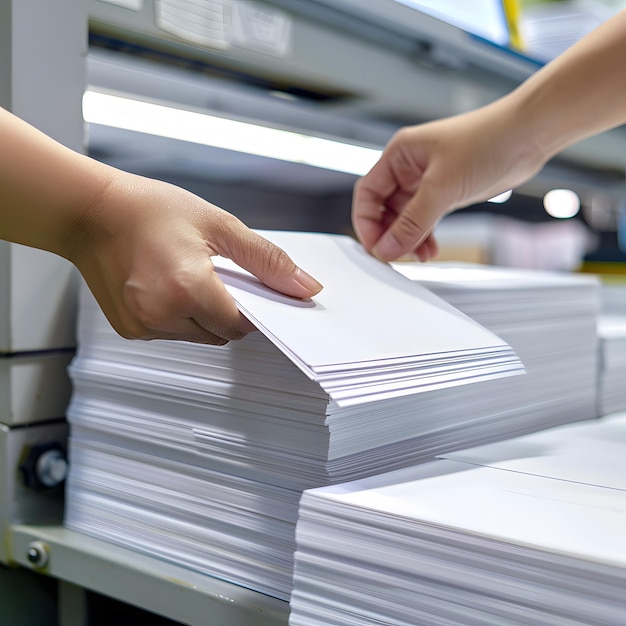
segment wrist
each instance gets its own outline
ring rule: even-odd
[[[84,186],[80,195],[69,203],[62,222],[62,232],[59,238],[59,248],[53,251],[74,263],[78,262],[86,252],[92,251],[104,239],[109,235],[105,213],[108,200],[114,192],[116,176],[114,170],[107,166],[85,157],[83,176]]]
[[[538,135],[535,120],[517,93],[513,92],[476,111],[483,119],[476,126],[482,128],[487,146],[486,153],[490,157],[487,163],[487,170],[494,178],[491,182],[513,188],[527,181],[541,169],[549,157]]]

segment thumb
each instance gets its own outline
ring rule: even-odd
[[[416,250],[420,245],[430,234],[438,220],[448,207],[448,203],[439,190],[423,180],[421,186],[410,201],[372,248],[372,254],[380,260],[390,262]]]
[[[254,275],[266,285],[280,292],[293,297],[302,298],[309,298],[318,293],[324,287],[318,281],[296,265],[285,251],[268,240],[247,228],[242,224],[240,228],[231,231],[231,240],[228,247],[228,255],[231,260]]]

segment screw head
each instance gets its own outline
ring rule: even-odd
[[[35,541],[30,543],[27,549],[26,556],[28,562],[37,567],[44,567],[47,563],[49,558],[48,547],[47,545],[40,541]]]

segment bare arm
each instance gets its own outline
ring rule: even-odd
[[[112,325],[123,337],[148,339],[159,338],[219,344],[241,337],[254,328],[241,314],[214,270],[210,257],[218,254],[230,258],[273,288],[295,297],[310,297],[322,289],[319,283],[295,265],[285,252],[249,229],[231,214],[176,186],[123,172],[67,149],[6,111],[0,110],[0,238],[53,252],[68,259],[78,267]]]
[[[48,250],[66,257],[70,254],[68,247],[71,236],[80,220],[80,214],[82,210],[95,204],[106,188],[114,180],[114,172],[109,168],[63,147],[5,110],[0,109],[0,202],[0,238],[30,246]]]
[[[391,139],[378,162],[369,173],[357,182],[353,200],[353,225],[365,248],[383,260],[390,261],[412,252],[425,261],[436,253],[436,245],[431,233],[438,220],[451,211],[489,198],[526,181],[539,171],[548,159],[572,143],[626,122],[626,11],[622,11],[532,76],[514,91],[489,105],[462,115],[402,129]]]
[[[524,125],[536,138],[544,161],[574,142],[625,123],[626,119],[626,9],[600,26],[560,56],[537,72],[510,95],[511,107],[518,111]]]

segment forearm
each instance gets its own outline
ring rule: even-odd
[[[578,141],[622,124],[626,122],[626,9],[603,24],[535,74],[505,98],[517,117],[517,125],[533,138],[543,159],[547,160],[566,147]]]
[[[97,201],[112,178],[112,169],[66,148],[4,110],[0,109],[0,217],[0,239],[48,250],[66,257],[71,255],[72,237],[85,215]]]

